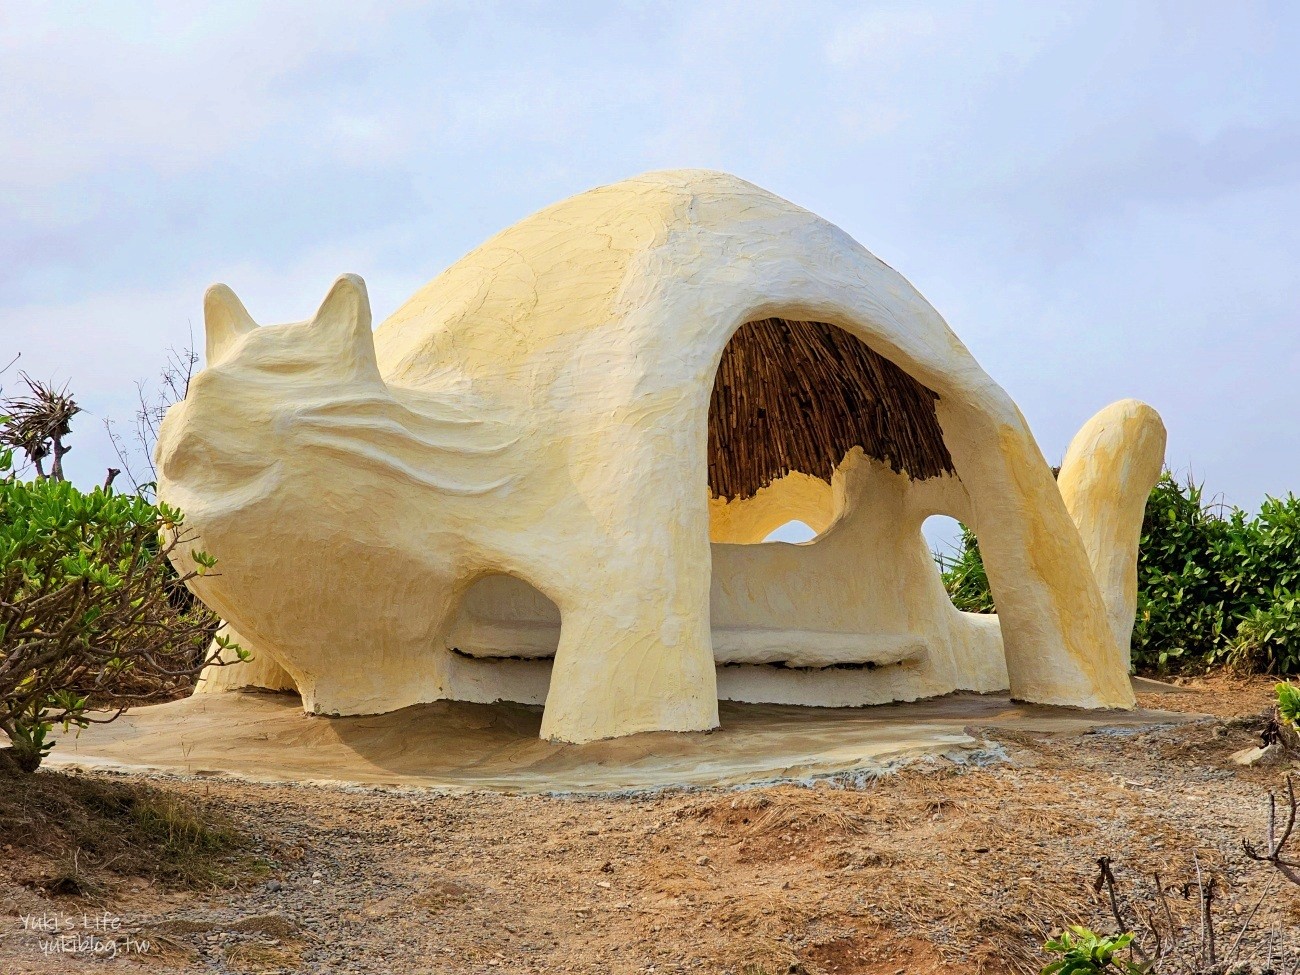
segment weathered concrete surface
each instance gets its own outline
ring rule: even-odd
[[[654,732],[578,746],[538,739],[542,708],[510,704],[484,705],[442,701],[380,715],[331,718],[304,715],[296,695],[234,692],[136,709],[116,721],[61,738],[48,763],[55,766],[113,767],[199,774],[228,774],[261,781],[322,781],[459,790],[495,790],[513,792],[609,792],[677,786],[728,786],[856,772],[872,774],[905,762],[944,757],[955,762],[977,760],[988,754],[983,734],[997,729],[1077,734],[1107,727],[1140,727],[1189,721],[1188,715],[1152,710],[1098,712],[1013,703],[1004,695],[957,694],[921,702],[853,709],[820,709],[721,702],[722,729],[711,733]]]

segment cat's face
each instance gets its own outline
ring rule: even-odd
[[[313,318],[305,322],[259,328],[230,289],[218,284],[205,297],[206,367],[192,379],[185,399],[170,409],[160,429],[156,452],[159,498],[183,511],[187,526],[220,554],[222,540],[249,530],[247,515],[256,504],[274,504],[303,458],[295,446],[295,429],[301,422],[342,399],[384,389],[375,362],[370,310],[364,283],[355,276],[340,277]]]

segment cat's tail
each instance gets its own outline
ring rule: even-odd
[[[1109,623],[1126,662],[1130,659],[1132,632],[1135,620],[1137,595],[1137,556],[1147,498],[1163,470],[1167,430],[1155,409],[1131,398],[1106,406],[1082,426],[1069,445],[1058,476],[1058,484],[1067,509],[1077,527],[1105,602]]]

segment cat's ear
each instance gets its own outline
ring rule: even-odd
[[[367,373],[376,372],[371,310],[366,286],[362,278],[354,274],[345,274],[337,279],[309,324],[319,342],[344,363],[360,369]]]
[[[234,292],[225,284],[215,284],[206,291],[204,302],[205,341],[206,364],[210,367],[219,363],[241,337],[258,327]]]

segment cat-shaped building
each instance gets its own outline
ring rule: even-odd
[[[1106,409],[1083,428],[1055,479],[1018,409],[905,278],[823,219],[735,177],[701,170],[648,174],[567,199],[503,231],[441,274],[373,332],[364,283],[340,277],[311,321],[258,328],[230,289],[216,285],[205,298],[207,365],[165,419],[158,448],[160,498],[180,508],[219,568],[195,587],[256,658],[208,677],[205,691],[243,684],[296,687],[308,712],[335,714],[377,713],[439,699],[544,703],[543,736],[576,742],[651,730],[704,730],[718,725],[717,699],[849,706],[1006,687],[1019,700],[1097,708],[1133,706],[1127,659],[1136,596],[1136,549],[1146,497],[1162,466],[1165,432],[1154,410],[1129,400]],[[933,513],[956,517],[977,532],[998,615],[961,614],[949,602],[920,527]],[[794,518],[820,531],[812,542],[752,544]]]

